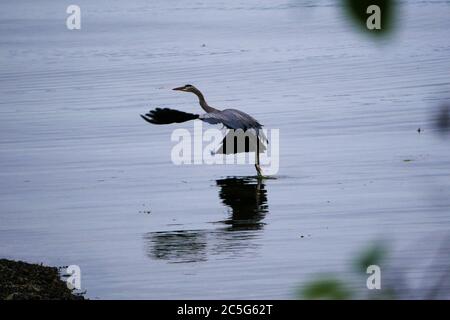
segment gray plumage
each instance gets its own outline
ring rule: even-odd
[[[263,127],[260,123],[252,117],[246,113],[236,109],[231,109],[219,110],[209,106],[206,101],[202,93],[198,89],[191,85],[185,85],[185,86],[172,89],[177,91],[192,92],[198,96],[200,105],[206,112],[206,113],[200,115],[188,113],[167,108],[162,109],[160,108],[156,108],[145,115],[141,115],[142,118],[147,121],[154,124],[166,124],[183,122],[195,119],[199,119],[210,124],[223,124],[226,128],[235,130],[240,129],[244,130],[253,129],[258,131]]]
[[[225,142],[229,134],[226,135],[220,147],[216,153],[231,154],[235,153],[255,151],[256,157],[256,162],[255,166],[259,175],[261,175],[261,170],[259,166],[259,153],[264,152],[266,148],[262,142],[261,138],[267,142],[267,139],[260,130],[262,126],[258,121],[246,113],[236,109],[232,109],[218,110],[208,105],[202,93],[195,87],[189,84],[182,87],[178,87],[173,89],[174,90],[193,93],[198,97],[200,105],[206,113],[199,115],[166,108],[162,109],[158,108],[140,116],[146,121],[153,124],[161,124],[180,123],[195,119],[199,119],[210,124],[223,124],[226,128],[234,130],[242,130],[247,133],[248,142],[242,148],[226,149]],[[249,135],[247,130],[254,130],[255,134]]]
[[[222,111],[218,110],[200,115],[199,119],[203,121],[211,124],[215,124],[222,123],[226,128],[235,130],[240,129],[244,130],[253,129],[260,129],[263,127],[259,122],[249,115],[239,110],[233,109],[226,109]]]

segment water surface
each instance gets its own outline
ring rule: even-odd
[[[53,265],[80,265],[82,272],[82,285],[90,298],[268,298],[295,298],[296,287],[313,279],[318,272],[334,272],[347,275],[355,254],[376,239],[386,239],[394,253],[410,253],[413,267],[433,260],[431,249],[450,229],[449,164],[450,152],[448,141],[435,134],[431,120],[437,106],[450,96],[450,50],[448,1],[409,1],[401,4],[399,28],[388,40],[374,41],[355,31],[334,1],[139,1],[77,1],[82,10],[82,30],[69,32],[65,26],[67,1],[2,1],[0,16],[0,256]],[[218,108],[238,108],[253,115],[268,128],[280,128],[280,170],[275,179],[256,180],[253,166],[174,166],[170,159],[172,129],[181,128],[193,129],[192,123],[167,126],[150,126],[138,116],[154,107],[169,107],[191,112],[200,112],[194,96],[169,90],[189,82],[202,89],[210,104]],[[412,272],[413,284],[434,280],[437,272]],[[354,283],[354,289],[365,290],[364,281]]]

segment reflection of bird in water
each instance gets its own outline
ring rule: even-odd
[[[181,263],[204,261],[206,260],[206,236],[207,236],[203,230],[180,230],[178,231],[156,232],[148,233],[145,238],[150,246],[148,254],[151,258]]]
[[[264,225],[262,221],[268,211],[267,198],[267,192],[261,179],[249,178],[228,178],[215,181],[219,189],[219,195],[223,204],[231,210],[230,215],[226,220],[219,222],[226,224],[227,228],[208,230],[182,230],[147,233],[144,237],[148,246],[148,256],[153,259],[165,260],[174,263],[198,262],[207,260],[208,252],[212,255],[230,254],[239,256],[245,253],[245,248],[254,248],[258,246],[250,241],[257,236],[257,232],[262,229]]]
[[[259,154],[265,151],[265,147],[260,138],[265,139],[261,130],[262,125],[252,117],[246,113],[236,109],[231,109],[219,110],[209,106],[200,90],[192,85],[188,84],[182,87],[177,87],[172,90],[194,93],[199,99],[199,104],[206,113],[199,115],[184,112],[167,108],[162,109],[158,108],[140,116],[146,121],[153,124],[163,124],[180,123],[192,120],[199,119],[210,124],[223,124],[226,128],[236,130],[242,130],[240,133],[229,132],[222,141],[222,145],[216,153],[223,154],[232,154],[246,152],[255,152],[255,167],[259,176],[263,175],[259,165],[260,161]],[[237,143],[239,134],[242,136],[244,144],[241,146]],[[256,135],[252,133],[254,131]]]
[[[267,199],[267,191],[265,190],[265,186],[260,179],[246,178],[227,178],[225,179],[217,180],[217,184],[220,188],[219,196],[222,200],[222,203],[231,209],[231,216],[223,222],[230,225],[230,230],[243,230],[260,229],[265,224],[261,222],[268,210]]]

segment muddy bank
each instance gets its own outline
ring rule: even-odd
[[[51,267],[35,264],[26,263],[21,261],[13,261],[5,259],[0,259],[0,299],[5,300],[21,300],[25,299],[42,300],[57,300],[61,299],[68,300],[84,300],[83,296],[77,294],[73,294],[71,290],[67,288],[66,284],[60,277],[59,270],[55,267]]]

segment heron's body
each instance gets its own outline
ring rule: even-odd
[[[244,130],[251,129],[261,129],[262,125],[256,120],[252,117],[244,112],[236,109],[226,109],[222,111],[216,110],[199,116],[199,119],[203,121],[211,124],[215,124],[222,123],[226,128],[235,130],[240,129]]]
[[[210,124],[223,124],[226,128],[236,130],[240,129],[244,131],[252,129],[256,132],[256,155],[256,162],[255,166],[259,176],[261,174],[261,170],[259,166],[259,154],[261,151],[260,144],[259,131],[263,126],[255,119],[246,113],[236,109],[230,109],[218,110],[208,105],[203,95],[198,89],[191,85],[184,85],[186,86],[172,89],[175,90],[195,93],[199,99],[199,104],[205,112],[204,114],[193,114],[167,108],[156,108],[145,115],[141,115],[142,118],[148,122],[154,124],[161,124],[180,123],[196,119],[203,121]],[[245,151],[248,152],[246,147]]]

